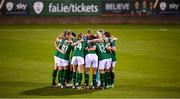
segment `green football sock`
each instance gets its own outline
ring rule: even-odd
[[[108,74],[108,85],[111,85],[111,75],[109,71]]]
[[[67,70],[64,70],[63,77],[62,81],[63,79],[62,85],[65,85],[65,83],[67,76]]]
[[[73,76],[72,78],[73,74],[73,71],[70,71],[70,81],[71,83]]]
[[[60,70],[58,70],[58,83],[62,82],[60,80]]]
[[[70,81],[70,70],[68,69],[67,68],[66,73],[65,82],[69,83]]]
[[[52,80],[53,78],[52,83],[55,84],[55,82],[57,74],[57,70],[53,70],[52,75]]]
[[[105,72],[105,86],[109,85],[108,84],[108,72]]]
[[[76,79],[76,72],[73,72],[72,78],[73,80],[73,84],[75,87]]]
[[[76,83],[79,83],[79,73],[77,73],[77,78]]]
[[[82,73],[78,73],[78,84],[81,85],[82,77]]]
[[[63,78],[64,70],[60,70],[59,73],[60,71],[59,75],[60,73],[60,80],[62,86],[63,84],[64,79]]]
[[[85,74],[85,85],[88,86],[89,84],[89,74]]]
[[[97,87],[95,86],[97,86],[96,83],[96,74],[93,74],[93,86]]]
[[[111,72],[111,84],[114,84],[114,79],[115,77],[114,72]]]
[[[105,81],[104,76],[106,74],[100,73],[100,75],[101,87],[105,87],[105,83],[104,85]]]

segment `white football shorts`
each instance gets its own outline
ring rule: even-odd
[[[84,58],[83,58],[79,56],[73,56],[72,59],[71,64],[76,65],[83,65],[84,63]]]
[[[108,59],[104,59],[99,61],[99,70],[104,69],[110,69],[112,61],[112,59],[110,58]]]
[[[87,54],[85,57],[85,67],[90,67],[91,66],[95,68],[99,67],[98,66],[98,56],[95,54]]]
[[[116,64],[116,61],[113,61],[112,64],[113,69],[114,68]]]
[[[60,58],[56,56],[54,56],[54,61],[56,66],[60,66]]]
[[[59,61],[59,66],[60,66],[64,67],[69,65],[69,60],[67,60],[60,58]]]

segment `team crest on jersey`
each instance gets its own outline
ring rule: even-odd
[[[44,6],[43,2],[39,1],[38,1],[36,2],[35,2],[33,6],[34,10],[36,13],[36,14],[40,14],[43,10]]]

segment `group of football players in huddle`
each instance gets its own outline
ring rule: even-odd
[[[76,34],[70,30],[66,30],[57,37],[55,43],[55,47],[56,49],[54,57],[55,63],[54,69],[52,73],[52,86],[59,86],[60,88],[71,87],[74,89],[92,89],[99,88],[103,89],[108,88],[113,88],[114,86],[114,77],[115,79],[114,70],[116,62],[116,47],[115,43],[117,39],[116,37],[111,36],[109,32],[104,32],[103,28],[99,30],[98,29],[94,35],[91,30],[87,30],[87,34],[83,35],[83,33]],[[84,76],[84,87],[81,85],[83,78]],[[58,75],[58,83],[56,83],[56,78]]]

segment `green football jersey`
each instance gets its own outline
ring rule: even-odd
[[[74,50],[74,49],[73,45],[71,51],[70,55],[70,59],[72,59]],[[71,40],[74,42],[77,40],[74,38]]]
[[[112,56],[112,60],[113,62],[116,61],[116,52],[112,51],[111,56]],[[116,45],[115,41],[114,39],[112,43],[111,41],[111,47],[115,47]]]
[[[73,46],[70,54],[70,59],[72,59],[74,50],[74,48]]]
[[[96,50],[91,51],[85,50],[85,54],[96,54]],[[91,48],[97,45],[94,44],[96,43],[92,43],[90,44],[86,44],[86,47]]]
[[[79,56],[84,58],[85,49],[86,43],[86,41],[82,41],[82,42],[75,46],[74,47],[73,55],[71,56]]]
[[[69,60],[70,53],[72,48],[71,44],[65,44],[66,39],[62,39],[61,45],[62,43],[61,51],[62,49],[65,53],[64,54],[60,52],[59,58],[60,57],[62,59]]]
[[[60,56],[60,52],[56,49],[54,54],[57,58],[58,57]],[[58,46],[61,46],[62,45],[61,41],[62,40],[56,42],[57,47]]]
[[[111,58],[110,54],[108,54],[105,48],[105,43],[97,43],[96,45],[96,49],[99,61],[100,60],[107,59]]]
[[[110,46],[110,38],[105,37],[107,38],[104,39],[105,45],[106,46]],[[109,58],[113,58],[111,56],[111,52],[106,50],[107,54],[111,57]]]

